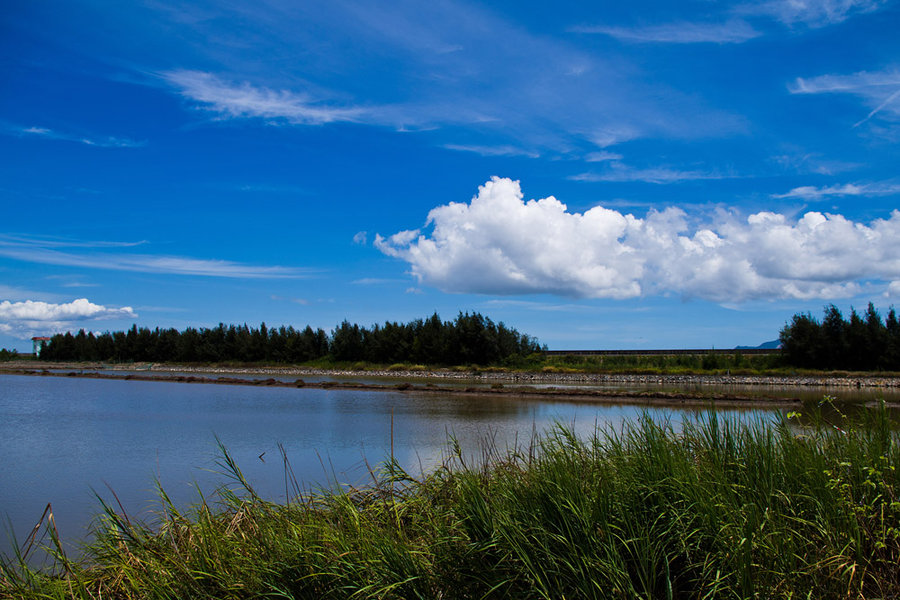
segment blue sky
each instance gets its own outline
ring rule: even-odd
[[[528,3],[289,1],[138,2],[7,0],[0,19],[0,347],[29,349],[29,336],[69,330],[113,331],[131,326],[202,327],[224,322],[332,328],[345,318],[363,324],[475,310],[536,336],[552,348],[730,347],[772,340],[792,314],[835,303],[845,311],[872,302],[885,311],[900,293],[900,175],[897,170],[900,129],[900,4],[869,0],[730,2]]]

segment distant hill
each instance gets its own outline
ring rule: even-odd
[[[765,342],[757,346],[738,346],[735,348],[736,350],[757,349],[777,349],[781,347],[781,342],[778,340],[773,340],[771,341]]]

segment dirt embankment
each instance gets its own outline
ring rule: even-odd
[[[72,370],[110,372],[120,371],[158,373],[195,373],[207,375],[269,375],[282,377],[325,376],[348,378],[386,378],[412,382],[433,380],[511,383],[523,385],[574,384],[594,385],[617,384],[703,385],[726,386],[830,387],[843,388],[900,388],[900,377],[861,375],[734,375],[728,374],[706,375],[689,375],[510,371],[437,369],[433,370],[345,370],[290,366],[256,366],[248,367],[184,365],[161,363],[112,364],[106,363],[63,363],[21,360],[0,363],[0,373],[27,370]]]
[[[760,394],[744,395],[718,391],[703,391],[703,386],[770,386],[803,388],[810,386],[900,388],[900,378],[874,377],[745,376],[731,375],[657,375],[439,370],[425,371],[368,370],[362,371],[333,370],[298,367],[222,367],[149,364],[112,365],[97,363],[45,363],[34,361],[14,361],[0,364],[0,373],[34,376],[77,377],[104,379],[294,388],[395,391],[435,394],[499,395],[600,403],[629,403],[653,405],[702,406],[714,402],[719,406],[739,406],[794,407],[800,404],[799,398],[767,397],[761,387]],[[639,390],[593,389],[590,385],[605,386],[645,384],[658,388]],[[324,377],[339,377],[338,381],[304,381],[303,377]],[[690,391],[657,389],[662,386],[695,388]],[[355,377],[370,380],[366,383],[352,381]],[[575,385],[581,387],[552,387]]]

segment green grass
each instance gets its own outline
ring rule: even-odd
[[[381,364],[362,361],[354,362],[339,362],[324,358],[303,364],[303,366],[326,369],[366,371],[416,371],[448,369],[457,372],[487,373],[494,372],[515,372],[623,374],[664,375],[733,375],[782,376],[799,374],[815,376],[824,375],[847,376],[861,374],[857,373],[799,369],[785,364],[780,354],[754,355],[743,355],[738,351],[732,354],[614,355],[545,355],[538,353],[526,356],[512,356],[495,365],[417,365],[410,363]],[[880,376],[897,376],[895,372],[875,372]],[[267,366],[262,363],[250,363],[241,366]]]
[[[784,366],[780,354],[756,355],[743,355],[739,350],[731,354],[683,354],[661,355],[547,355],[536,354],[526,357],[515,357],[507,360],[510,366],[523,369],[550,372],[624,373],[685,375],[690,374],[722,374],[726,373],[748,375],[773,374],[784,374],[790,372],[791,368]]]
[[[410,363],[399,363],[388,365],[363,362],[337,362],[324,358],[305,364],[312,367],[354,370],[385,370],[389,371],[439,369],[446,368],[455,371],[493,372],[520,371],[554,373],[610,373],[686,375],[691,374],[723,374],[727,372],[732,374],[753,375],[769,374],[782,375],[797,371],[783,364],[780,355],[743,355],[738,351],[733,354],[650,355],[545,355],[538,353],[526,356],[513,355],[496,365],[472,365],[438,366],[414,365]]]
[[[618,430],[602,430],[584,441],[562,426],[547,433],[530,446],[506,453],[488,445],[477,464],[466,463],[461,454],[420,481],[410,477],[395,462],[383,465],[368,488],[299,496],[287,505],[272,504],[258,497],[223,448],[222,463],[235,484],[181,512],[161,492],[160,521],[153,528],[131,521],[112,506],[103,505],[103,525],[79,562],[68,561],[51,538],[50,549],[59,558],[53,568],[36,571],[15,557],[5,559],[0,574],[0,596],[12,598],[699,598],[894,598],[900,594],[900,485],[895,468],[900,459],[895,428],[883,407],[834,426],[811,414],[769,421],[736,422],[711,413],[688,422],[681,428],[645,417]]]

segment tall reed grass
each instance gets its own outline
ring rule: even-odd
[[[55,538],[48,545],[57,558],[54,568],[35,570],[21,557],[5,557],[0,568],[0,596],[11,598],[173,599],[184,598],[896,598],[900,593],[900,511],[897,434],[883,406],[856,422],[834,426],[818,420],[799,427],[794,416],[748,422],[726,419],[714,412],[677,424],[644,417],[619,429],[602,429],[588,439],[578,439],[570,429],[557,426],[527,447],[505,452],[487,444],[482,460],[468,464],[461,452],[422,480],[409,476],[391,459],[373,473],[373,484],[363,489],[297,495],[291,502],[275,505],[259,497],[223,448],[221,461],[234,483],[182,512],[160,491],[159,522],[151,526],[133,521],[115,507],[104,503],[102,524],[79,562],[67,560]],[[299,493],[285,456],[286,483]]]

